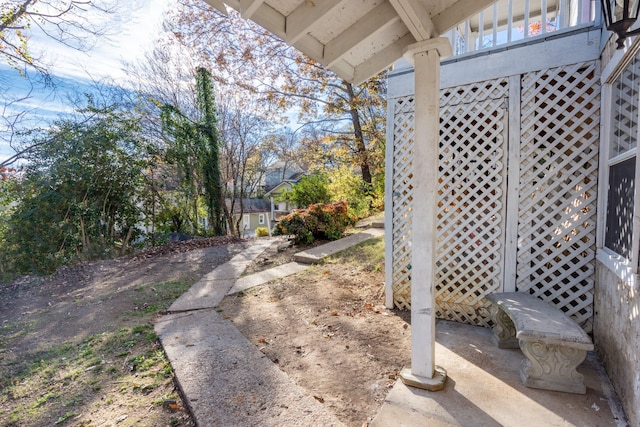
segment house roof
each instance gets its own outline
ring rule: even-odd
[[[270,212],[271,207],[270,205],[270,201],[262,198],[242,198],[243,214],[257,213],[261,213]],[[240,203],[236,199],[234,207],[235,212],[233,213],[238,213],[240,207]],[[231,209],[232,199],[226,199],[227,208]]]
[[[292,187],[292,184],[296,184],[297,180],[286,180],[281,182],[277,185],[269,190],[265,195],[266,197],[270,196],[279,190],[284,188],[287,187]]]
[[[492,4],[495,0],[278,0],[205,0],[219,11],[226,12],[226,5],[238,11],[243,18],[252,20],[351,83],[360,83],[387,68],[403,56],[404,51],[409,45],[441,35],[461,22]]]

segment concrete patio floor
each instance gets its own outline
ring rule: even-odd
[[[431,392],[409,387],[398,381],[387,397],[383,406],[370,427],[405,426],[580,426],[628,426],[623,411],[603,368],[595,353],[591,352],[577,370],[584,375],[587,393],[582,395],[527,388],[522,384],[519,374],[520,365],[525,356],[517,349],[499,349],[493,344],[490,329],[440,320],[436,327],[436,364],[443,367],[449,375],[443,391]]]

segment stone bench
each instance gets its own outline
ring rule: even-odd
[[[523,382],[527,387],[582,394],[586,393],[583,377],[576,369],[585,359],[587,351],[593,350],[594,346],[590,338],[580,326],[556,308],[529,294],[517,292],[513,293],[497,293],[486,296],[492,302],[491,313],[495,325],[493,329],[494,340],[499,348],[520,348],[527,358],[523,360],[520,375]]]

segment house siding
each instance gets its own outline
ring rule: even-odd
[[[250,231],[253,232],[260,227],[268,228],[269,218],[270,212],[264,212],[262,213],[246,213],[242,215],[244,216],[249,215],[249,226],[245,229],[239,231],[244,232]],[[264,215],[264,223],[260,224],[260,215]],[[240,222],[240,228],[244,227],[244,218],[242,218]],[[237,223],[239,215],[235,214],[234,217],[234,223]]]

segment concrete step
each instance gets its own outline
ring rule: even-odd
[[[329,256],[333,255],[341,251],[370,239],[379,237],[384,235],[384,229],[376,228],[371,228],[366,231],[360,232],[335,241],[300,252],[294,255],[294,261],[305,264],[314,264]]]
[[[236,282],[226,295],[230,295],[248,289],[252,287],[262,285],[276,279],[278,279],[295,274],[309,268],[309,265],[296,262],[292,262],[240,278]]]
[[[372,221],[371,227],[376,228],[384,228],[385,223],[384,218],[381,219]]]
[[[169,307],[168,312],[180,312],[217,307],[229,290],[236,282],[237,278],[241,275],[249,264],[262,253],[272,244],[279,244],[280,240],[266,239],[260,239],[250,247],[234,257],[226,263],[216,268],[203,277],[186,292],[182,295]]]

